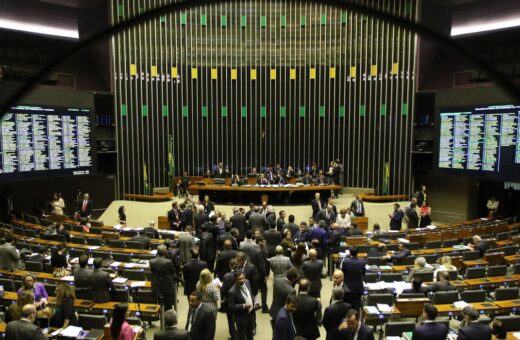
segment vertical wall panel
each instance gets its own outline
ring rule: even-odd
[[[169,135],[173,136],[175,170],[178,177],[184,169],[194,175],[201,175],[221,161],[234,173],[247,174],[252,167],[261,167],[277,162],[304,170],[313,160],[326,171],[330,160],[340,158],[345,164],[345,186],[382,188],[384,163],[389,162],[391,168],[390,193],[408,193],[411,188],[411,146],[413,125],[416,55],[416,36],[404,29],[361,14],[326,6],[318,2],[243,0],[221,4],[216,3],[160,17],[114,36],[112,43],[118,156],[119,192],[142,193],[144,189],[143,168],[146,163],[150,187],[167,186]],[[120,22],[138,13],[177,0],[113,0],[113,22]],[[417,16],[416,0],[357,0],[358,3],[412,18]],[[399,72],[393,72],[395,63]]]

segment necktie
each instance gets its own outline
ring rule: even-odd
[[[84,200],[82,211],[86,211],[87,201],[88,200]]]
[[[318,204],[320,210],[321,208],[321,203],[318,199]]]
[[[359,201],[358,200],[358,204],[357,202],[358,206],[357,213],[360,214],[361,212],[361,205]]]
[[[354,340],[357,333],[357,332],[355,329],[351,334],[351,335],[350,339],[353,340]]]

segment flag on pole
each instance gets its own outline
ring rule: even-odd
[[[143,166],[143,171],[144,189],[144,195],[150,195],[150,190],[148,181],[147,170],[146,163],[143,163],[144,167]]]
[[[389,193],[389,188],[390,170],[390,166],[389,162],[386,162],[384,165],[384,170],[383,189],[383,195],[388,195]]]
[[[168,181],[170,188],[174,188],[173,180],[175,176],[175,169],[173,155],[173,136],[169,134],[168,153]]]

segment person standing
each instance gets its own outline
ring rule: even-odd
[[[228,308],[229,308],[233,315],[233,319],[236,326],[236,340],[252,340],[254,337],[255,321],[256,323],[255,310],[260,306],[256,302],[250,285],[246,279],[244,273],[240,272],[235,273],[236,282],[227,293]]]
[[[317,215],[319,211],[323,209],[325,207],[325,203],[324,202],[320,197],[320,193],[315,193],[315,200],[314,198],[311,202],[312,211],[312,217],[316,218]]]
[[[177,294],[176,293],[176,272],[172,261],[166,257],[167,255],[167,249],[165,245],[159,245],[157,249],[157,256],[153,259],[149,261],[150,268],[152,276],[152,290],[155,297],[158,298],[160,303],[164,306],[165,310],[170,310],[174,306],[176,307]]]
[[[215,337],[216,322],[215,315],[211,309],[210,309],[202,303],[202,292],[198,291],[193,291],[189,296],[189,303],[190,307],[188,313],[186,328],[193,340],[213,340]]]
[[[299,283],[299,293],[296,299],[297,308],[293,315],[295,328],[296,328],[296,334],[308,340],[314,340],[320,338],[319,324],[321,324],[322,315],[321,310],[321,304],[319,300],[309,295],[310,281],[307,279],[302,279]]]
[[[56,286],[56,303],[53,315],[50,321],[50,326],[58,328],[65,328],[70,325],[77,326],[78,322],[75,309],[74,304],[76,298],[75,295],[74,288],[67,283],[61,282]]]
[[[126,218],[125,208],[124,206],[120,206],[118,209],[118,220],[120,224],[126,224],[127,216]]]
[[[273,284],[273,300],[270,309],[270,315],[272,319],[272,324],[274,329],[275,322],[279,311],[283,306],[286,302],[287,296],[291,294],[295,294],[296,292],[294,288],[294,285],[298,279],[298,269],[292,266],[287,272],[286,276],[282,278],[280,277],[274,277]]]
[[[389,214],[390,222],[390,230],[394,230],[398,231],[401,230],[402,224],[402,222],[404,218],[404,212],[400,209],[400,205],[396,202],[394,205],[394,210],[392,214]]]
[[[428,226],[432,224],[431,215],[431,208],[428,202],[424,201],[421,207],[420,208],[420,228],[423,228]]]
[[[177,202],[173,202],[172,205],[172,209],[168,211],[167,215],[171,230],[179,230],[179,225],[181,221],[181,211],[178,209]]]
[[[352,309],[347,312],[345,320],[331,333],[331,338],[329,339],[336,340],[345,339],[368,340],[374,340],[373,330],[369,327],[362,323],[360,319],[359,313],[356,309]]]
[[[410,229],[414,229],[418,228],[419,218],[418,214],[416,210],[417,203],[417,199],[416,198],[412,198],[410,202],[410,205],[405,209],[404,214],[406,218],[407,222],[407,228]]]
[[[334,287],[332,291],[332,295],[331,302],[330,306],[326,307],[323,317],[323,325],[326,331],[326,340],[331,340],[332,337],[331,334],[342,322],[343,318],[351,308],[351,305],[343,301],[344,297],[345,291],[343,287]]]
[[[115,288],[111,278],[109,274],[101,269],[103,259],[99,257],[96,257],[93,262],[94,269],[89,277],[89,282],[91,290],[91,294],[92,300],[96,303],[103,303],[111,301],[112,294],[115,290]]]
[[[178,329],[177,326],[178,319],[175,310],[171,309],[164,313],[165,330],[159,330],[155,332],[153,340],[192,340],[189,334],[186,330]]]
[[[351,257],[344,260],[341,265],[341,269],[344,275],[344,284],[346,288],[347,294],[346,302],[350,303],[355,310],[359,310],[361,307],[361,298],[364,289],[363,280],[366,270],[366,260],[357,258],[358,252],[358,247],[354,247],[350,249],[350,253]]]
[[[85,193],[81,202],[80,200],[80,204],[77,208],[77,212],[79,215],[79,217],[85,217],[90,218],[90,216],[92,212],[93,207],[93,203],[91,199],[90,198],[89,193]]]
[[[21,261],[20,256],[16,249],[14,245],[16,240],[12,234],[7,234],[5,237],[5,241],[0,247],[0,269],[8,270],[13,271],[17,269],[21,268]]]
[[[309,249],[309,259],[302,264],[301,269],[304,278],[308,279],[310,283],[310,286],[308,290],[309,295],[316,298],[320,298],[322,285],[321,278],[323,267],[323,261],[318,259],[317,258],[317,251],[314,249]]]
[[[200,274],[199,282],[197,284],[196,289],[202,293],[202,300],[203,304],[207,306],[214,314],[216,320],[218,309],[218,302],[220,298],[219,289],[213,284],[212,279],[212,273],[207,269],[203,269]]]
[[[360,194],[356,195],[356,199],[351,203],[350,210],[356,217],[361,217],[365,216],[365,211],[364,204],[360,195],[358,195]]]
[[[269,265],[270,269],[273,273],[274,277],[285,277],[287,272],[292,266],[290,258],[284,255],[284,250],[282,246],[278,245],[275,249],[276,256],[269,258]]]
[[[51,202],[52,212],[53,214],[58,215],[63,215],[64,213],[65,205],[64,201],[59,192],[55,192],[53,196],[53,198]]]
[[[275,319],[274,326],[273,340],[294,340],[296,335],[296,330],[293,319],[293,315],[297,308],[297,300],[295,294],[291,294],[287,296],[284,306],[278,311]]]
[[[423,318],[423,323],[413,331],[412,338],[414,340],[445,340],[448,334],[449,330],[445,325],[441,323],[435,322],[438,312],[437,308],[432,304],[429,303],[424,305],[422,314]]]

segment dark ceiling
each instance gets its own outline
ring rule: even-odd
[[[101,3],[109,1],[107,0],[32,0],[35,2],[47,3],[66,7],[81,9],[87,9],[96,6]]]

